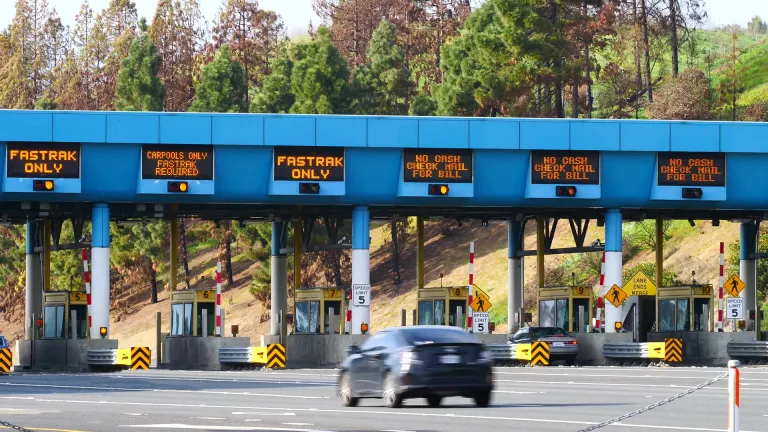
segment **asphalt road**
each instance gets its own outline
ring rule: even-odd
[[[527,432],[576,431],[664,399],[724,373],[725,369],[703,368],[498,368],[495,372],[497,389],[490,408],[477,409],[470,400],[459,398],[446,399],[442,408],[428,408],[424,400],[408,400],[402,409],[386,409],[379,400],[364,400],[358,408],[344,409],[335,395],[335,370],[292,370],[276,372],[202,372],[138,371],[109,374],[16,374],[0,377],[0,420],[38,431],[130,431],[137,430],[274,431],[452,431],[471,432],[494,431],[522,431]],[[673,402],[601,430],[727,431],[727,383],[726,379]],[[768,368],[742,368],[741,415],[742,431],[768,431]]]

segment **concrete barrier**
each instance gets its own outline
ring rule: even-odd
[[[607,364],[606,360],[603,356],[603,345],[606,343],[613,343],[632,342],[632,334],[628,333],[571,333],[577,340],[579,344],[579,353],[576,359],[576,364],[581,365],[602,366]]]
[[[732,341],[737,342],[750,341],[755,340],[756,336],[755,332],[664,332],[660,333],[649,333],[648,338],[649,342],[662,342],[667,338],[678,338],[683,340],[683,360],[682,364],[686,365],[707,366],[727,366],[729,359],[727,348],[728,343]]]
[[[368,335],[289,335],[286,339],[287,368],[321,367],[336,367],[346,359],[347,355],[347,349],[353,345],[362,345],[368,337]]]
[[[31,340],[20,340],[16,342],[14,357],[14,365],[22,369],[68,371],[88,371],[87,354],[88,349],[116,349],[119,341],[108,339],[43,339],[34,341],[34,360]]]
[[[195,370],[202,370],[217,371],[222,369],[219,360],[219,348],[246,347],[250,346],[250,337],[172,337],[166,336],[162,340],[162,367],[170,369]]]

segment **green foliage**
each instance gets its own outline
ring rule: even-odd
[[[631,222],[623,225],[623,236],[626,241],[633,246],[639,249],[654,251],[656,250],[656,220],[645,220],[641,222]],[[673,225],[673,221],[669,220],[664,220],[662,230],[663,240],[668,241],[672,238],[670,231]]]
[[[703,72],[695,69],[688,69],[665,81],[655,94],[654,102],[649,105],[648,113],[650,118],[656,119],[679,120],[706,120],[712,117],[710,109],[712,101],[712,93],[708,79]]]
[[[57,110],[57,103],[47,94],[42,97],[36,101],[34,109],[37,110]]]
[[[638,271],[642,271],[650,280],[655,281],[656,273],[656,267],[655,263],[645,262],[647,263],[642,263],[630,268],[624,268],[623,273],[623,280],[622,285],[627,283]],[[681,284],[675,273],[666,269],[662,271],[662,286],[673,286]]]
[[[122,62],[117,85],[115,106],[117,110],[126,111],[163,111],[165,92],[165,86],[158,77],[161,61],[160,57],[156,54],[156,49],[147,31],[146,22],[143,18],[140,25],[141,32],[131,45],[130,54]]]
[[[437,100],[426,94],[421,94],[416,96],[412,102],[409,111],[409,115],[414,116],[435,116],[438,108]]]
[[[51,290],[68,291],[82,291],[85,289],[84,282],[81,249],[76,250],[71,250],[55,251],[51,252]],[[67,220],[62,224],[59,244],[65,244],[74,243],[77,239],[74,238],[74,233],[71,221]],[[85,237],[90,237],[90,223],[86,223],[83,229]]]
[[[133,235],[132,244],[136,255],[148,258],[153,264],[158,266],[160,269],[164,268],[163,259],[168,252],[170,247],[169,242],[170,238],[169,233],[169,225],[164,221],[161,220],[145,224],[143,222],[133,226],[131,231]]]
[[[356,72],[356,79],[359,86],[358,103],[358,109],[361,114],[396,115],[404,115],[408,114],[407,98],[414,86],[410,78],[410,72],[405,61],[405,52],[397,45],[396,26],[386,21],[382,21],[378,28],[374,31],[366,52],[368,59],[368,63],[361,66]]]
[[[291,90],[295,97],[295,101],[289,112],[299,114],[343,114],[349,112],[350,98],[349,73],[346,62],[332,42],[327,28],[323,26],[318,29],[317,37],[313,42],[297,44],[291,48],[294,63],[291,75]]]
[[[768,24],[764,21],[758,16],[754,16],[747,25],[748,32],[759,34],[765,34],[768,30]]]
[[[254,298],[262,302],[266,303],[271,294],[271,259],[267,257],[260,262],[258,267],[253,271],[251,283],[249,287],[249,291]]]
[[[291,93],[291,76],[293,69],[293,62],[290,57],[288,50],[285,46],[278,56],[272,61],[272,72],[264,80],[262,88],[256,91],[251,101],[250,111],[256,113],[288,113],[295,100],[293,93]]]
[[[204,66],[202,70],[202,75],[196,86],[195,99],[190,107],[189,111],[198,112],[225,112],[229,113],[242,112],[247,112],[246,98],[247,94],[247,86],[243,69],[241,62],[231,59],[228,45],[223,45],[212,62]]]

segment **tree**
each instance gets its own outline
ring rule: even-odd
[[[150,35],[161,59],[161,64],[158,76],[165,83],[166,89],[165,111],[186,111],[193,100],[194,90],[194,82],[193,77],[198,68],[196,62],[198,55],[202,48],[205,36],[204,20],[197,0],[159,0],[150,31]]]
[[[115,105],[118,110],[129,111],[163,111],[165,92],[164,86],[157,75],[161,61],[147,32],[146,21],[142,19],[140,25],[141,33],[131,46],[130,55],[123,60],[116,92],[117,99]]]
[[[110,0],[108,8],[101,13],[97,19],[97,28],[95,34],[103,35],[103,43],[106,50],[103,54],[103,65],[101,65],[97,95],[97,106],[102,110],[114,110],[114,98],[121,68],[123,59],[127,57],[130,53],[131,46],[136,36],[138,21],[138,14],[135,3],[130,0]]]
[[[409,111],[409,115],[414,116],[435,116],[438,106],[437,102],[430,96],[425,94],[421,94],[416,97],[411,104]]]
[[[54,99],[47,94],[42,97],[36,101],[34,109],[39,110],[57,110],[57,105]]]
[[[747,28],[750,33],[761,34],[765,34],[768,30],[768,24],[760,18],[762,17],[755,15],[747,25]]]
[[[410,81],[410,72],[405,62],[405,55],[401,48],[397,46],[396,27],[387,21],[382,21],[374,33],[367,50],[367,55],[369,62],[359,68],[356,73],[356,78],[360,86],[359,103],[358,108],[361,114],[404,115],[408,113],[407,99],[414,84]]]
[[[248,107],[246,101],[247,86],[243,69],[241,64],[230,57],[228,45],[223,45],[216,55],[214,61],[203,67],[201,79],[196,86],[196,95],[189,111],[204,112],[247,112]]]
[[[730,106],[730,116],[731,121],[736,121],[737,113],[737,100],[739,95],[743,90],[743,86],[740,81],[742,73],[742,67],[739,59],[742,53],[740,49],[737,45],[738,38],[738,34],[734,31],[731,36],[732,41],[730,49],[725,61],[725,77],[719,83],[718,88],[721,104],[725,107]]]
[[[151,287],[151,303],[156,303],[158,291],[157,282],[157,273],[162,265],[162,261],[166,251],[169,250],[169,235],[168,224],[164,221],[158,221],[146,224],[142,223],[135,225],[132,229],[133,238],[132,240],[135,256],[140,257],[143,261],[145,270],[150,277]],[[171,291],[176,287],[170,287]]]
[[[295,101],[290,110],[291,113],[312,114],[340,114],[349,112],[350,100],[350,91],[348,83],[349,74],[346,62],[329,38],[327,27],[322,26],[318,30],[317,39],[307,43],[301,43],[292,47],[292,54],[294,61],[291,76],[291,90],[295,97]]]
[[[706,120],[711,118],[710,103],[712,94],[708,78],[701,71],[694,69],[687,69],[680,74],[665,81],[657,92],[654,103],[649,105],[648,113],[651,118],[673,120]]]
[[[271,73],[265,78],[263,86],[254,93],[250,107],[250,111],[256,113],[288,113],[295,101],[295,97],[291,91],[291,76],[293,68],[293,62],[291,59],[287,48],[283,48],[279,55],[273,61]]]

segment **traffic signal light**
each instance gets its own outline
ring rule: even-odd
[[[556,189],[556,196],[559,197],[574,197],[576,196],[577,188],[574,186],[557,186]]]
[[[37,191],[50,192],[54,191],[55,185],[53,180],[33,180],[33,191]]]
[[[172,182],[168,182],[168,184],[167,188],[168,192],[177,193],[184,193],[188,192],[188,182],[176,181],[170,181]]]
[[[320,190],[320,184],[318,183],[300,183],[299,186],[299,192],[302,194],[319,194]]]
[[[449,191],[449,186],[446,184],[430,184],[428,188],[428,191],[429,195],[438,195],[443,196],[448,195]]]
[[[687,199],[701,199],[703,194],[703,192],[701,188],[683,188],[682,191],[682,198]]]

